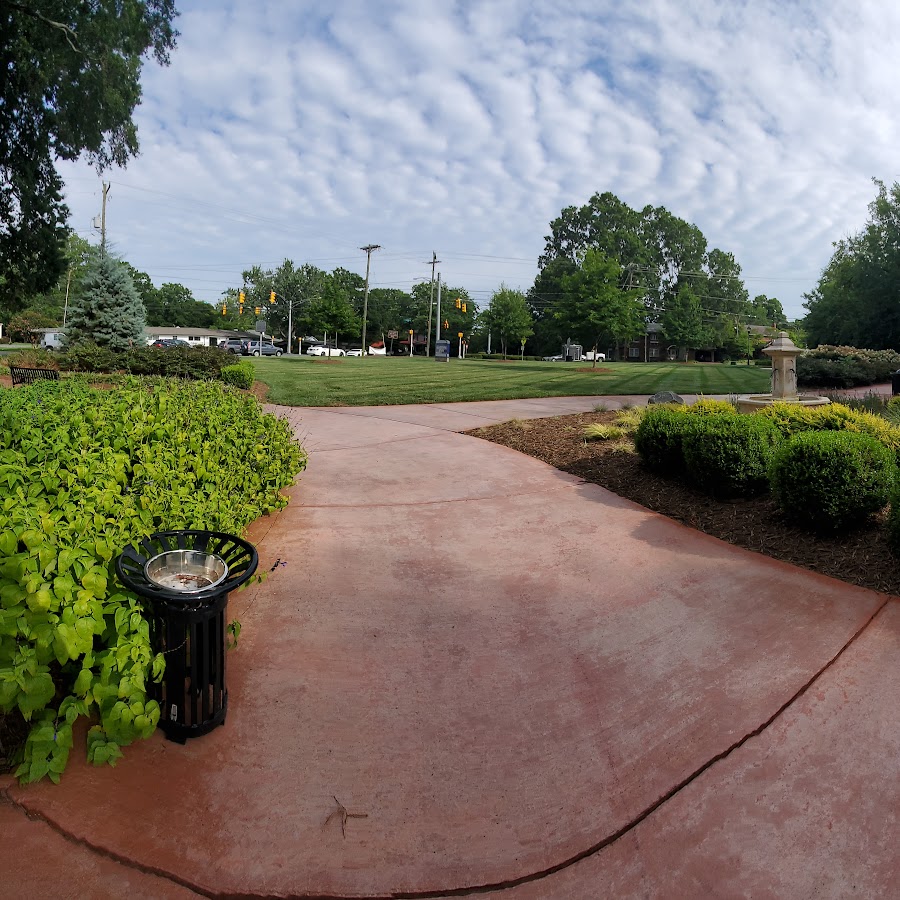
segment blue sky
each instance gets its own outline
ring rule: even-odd
[[[437,253],[443,278],[484,304],[501,282],[525,290],[531,285],[550,221],[566,206],[584,204],[594,192],[611,191],[635,208],[659,204],[700,227],[711,245],[735,253],[750,293],[778,296],[790,316],[803,315],[802,294],[813,287],[837,240],[862,228],[875,190],[870,179],[899,180],[900,117],[894,100],[900,8],[881,2],[714,2],[710,0],[575,0],[563,5],[518,0],[331,2],[181,0],[180,41],[169,68],[145,65],[143,103],[136,115],[142,154],[124,170],[112,170],[106,227],[117,252],[154,280],[185,283],[198,299],[214,302],[254,263],[273,268],[285,259],[365,272],[364,244],[381,244],[372,261],[372,285],[409,289],[415,279],[429,278],[432,249]],[[63,165],[72,227],[87,237],[100,206],[100,179],[85,164]]]

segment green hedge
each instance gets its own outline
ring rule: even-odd
[[[221,379],[225,384],[229,384],[242,389],[248,389],[252,387],[255,376],[255,369],[252,363],[248,361],[242,361],[242,362],[222,368],[220,374]]]
[[[682,441],[683,454],[687,475],[698,487],[715,497],[722,499],[764,493],[768,488],[768,472],[774,450],[782,438],[777,428],[770,420],[753,415],[695,416]]]
[[[153,733],[160,710],[147,695],[147,681],[162,674],[164,659],[151,653],[148,627],[138,598],[115,583],[113,561],[120,548],[160,529],[199,528],[241,533],[255,518],[288,502],[281,493],[307,461],[285,421],[263,413],[256,398],[212,382],[149,382],[131,377],[111,390],[91,389],[82,377],[0,391],[0,714],[16,710],[32,724],[17,775],[22,780],[59,779],[72,745],[72,725],[81,716],[99,720],[88,732],[88,759],[95,763],[115,762],[125,744]]]
[[[807,431],[795,435],[776,452],[771,467],[771,484],[773,493],[786,518],[811,531],[834,532],[862,524],[868,516],[880,510],[887,504],[894,485],[896,466],[894,454],[871,436],[847,431]]]
[[[889,381],[892,373],[900,369],[900,354],[892,350],[877,351],[843,346],[822,345],[797,358],[797,377],[799,386],[845,388]]]
[[[64,370],[101,373],[124,372],[136,375],[154,375],[202,380],[220,378],[221,369],[234,364],[234,355],[220,349],[208,347],[163,349],[152,347],[138,347],[122,352],[116,352],[92,343],[82,343],[74,346],[60,356],[59,366]]]

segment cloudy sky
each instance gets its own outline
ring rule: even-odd
[[[900,119],[896,89],[900,8],[881,0],[804,2],[753,0],[572,0],[564,5],[524,0],[315,0],[180,0],[179,46],[166,70],[148,62],[144,71],[144,101],[137,114],[142,153],[126,169],[109,172],[108,233],[118,252],[155,281],[185,283],[198,299],[214,302],[254,263],[273,268],[285,259],[365,272],[364,243],[383,246],[372,258],[372,285],[406,288],[429,275],[432,250],[437,253],[443,278],[484,303],[500,283],[528,289],[551,221],[565,206],[584,204],[594,192],[611,191],[635,208],[659,204],[700,227],[711,245],[735,253],[750,293],[778,296],[790,316],[803,315],[802,294],[813,286],[837,239],[862,228],[875,190],[870,179],[899,180]],[[63,166],[72,227],[87,237],[100,206],[100,179],[84,165]]]

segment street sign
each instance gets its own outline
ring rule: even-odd
[[[396,339],[400,336],[397,330],[391,330],[387,332],[387,337],[390,339]]]
[[[265,320],[261,319],[256,321],[256,325],[255,330],[258,332],[263,333],[265,332],[266,324]]]
[[[450,340],[437,340],[435,343],[435,360],[446,362],[449,360],[450,350]]]

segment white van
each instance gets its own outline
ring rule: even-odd
[[[55,350],[61,350],[63,345],[64,332],[60,331],[48,331],[43,334],[40,343],[40,348],[46,350],[54,351]]]

